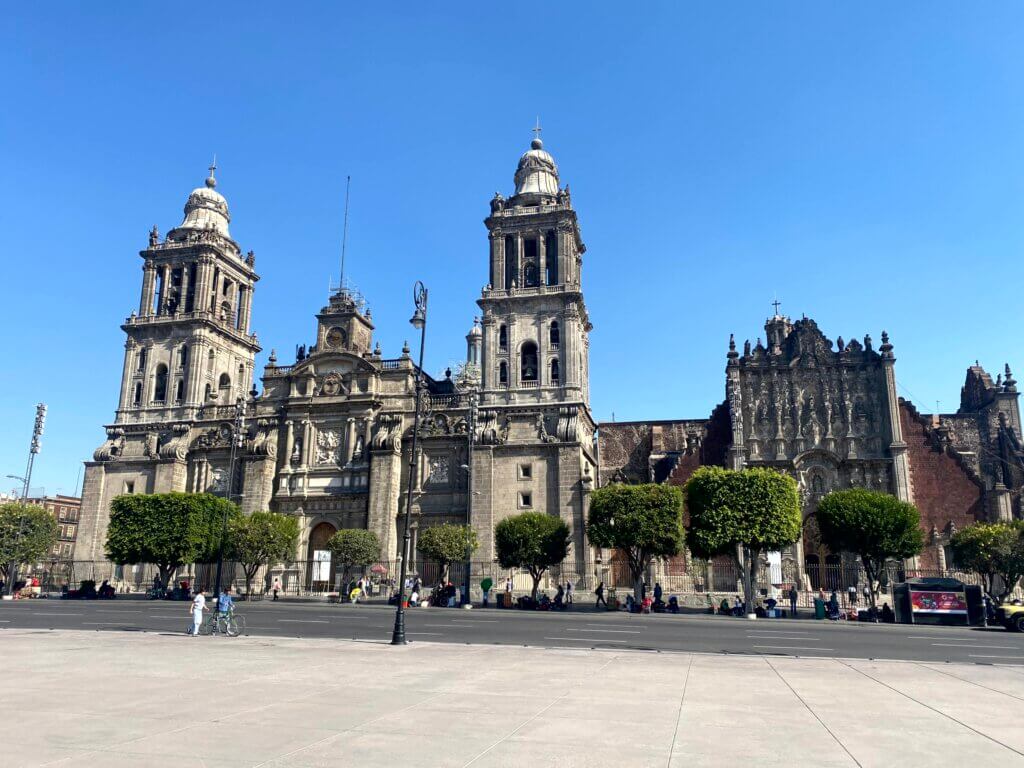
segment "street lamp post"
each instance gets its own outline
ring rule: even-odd
[[[423,383],[422,369],[424,355],[428,292],[422,282],[417,281],[414,286],[413,294],[415,310],[410,322],[420,333],[420,346],[418,363],[415,372],[415,409],[404,518],[403,553],[407,553],[401,562],[398,597],[392,641],[393,645],[406,645],[405,620],[406,579],[408,570],[409,550],[411,535],[410,528],[412,497],[416,482],[418,431]]]
[[[234,477],[237,449],[242,447],[244,439],[245,419],[245,401],[240,395],[236,400],[233,427],[227,486],[227,501],[231,501],[234,484]],[[215,599],[219,597],[221,585],[225,545],[227,536],[229,506],[225,504],[223,517],[221,536],[218,548],[218,561],[215,580],[214,595]]]
[[[21,500],[23,504],[27,501],[35,456],[41,451],[41,437],[44,431],[47,407],[43,402],[36,405],[36,414],[26,473],[22,479],[12,475],[7,476],[16,479],[21,479],[23,483],[22,488]],[[8,564],[8,576],[5,586],[5,595],[11,595],[17,578],[17,563],[16,558]],[[19,524],[19,532],[15,541],[19,542],[23,534],[24,522],[24,515],[22,515]]]
[[[474,493],[473,453],[475,441],[475,427],[478,409],[478,395],[474,388],[469,394],[469,412],[467,422],[468,427],[467,478],[467,524],[472,530],[472,509]],[[465,575],[462,602],[463,606],[471,604],[471,551],[467,536]]]

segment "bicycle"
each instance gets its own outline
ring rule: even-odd
[[[221,634],[230,637],[236,637],[240,634],[245,634],[246,630],[244,617],[231,611],[224,613],[213,611],[200,627],[200,635],[206,635]]]

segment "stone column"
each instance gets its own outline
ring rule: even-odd
[[[348,464],[352,462],[355,445],[356,435],[356,425],[354,417],[349,417],[346,422],[347,428],[346,427],[344,454],[344,463]]]
[[[125,344],[125,354],[122,377],[120,398],[119,403],[119,409],[123,410],[131,405],[132,387],[131,377],[135,355],[136,343],[133,339],[129,338]]]
[[[504,240],[504,234],[499,231],[494,231],[491,235],[492,261],[493,268],[492,283],[492,288],[497,289],[504,289],[508,287],[505,284],[505,263]]]
[[[543,230],[537,236],[538,267],[539,275],[538,283],[542,286],[547,284],[546,273],[546,244]]]
[[[139,313],[139,317],[145,317],[153,314],[153,306],[154,298],[153,294],[155,279],[155,267],[151,261],[147,260],[143,268],[143,280],[140,300]]]
[[[182,276],[181,291],[179,305],[179,312],[183,313],[188,310],[188,295],[190,275],[190,265],[186,263],[181,265],[182,271]]]
[[[312,448],[312,444],[314,437],[314,430],[312,422],[304,419],[303,424],[304,429],[302,450],[301,467],[304,468],[311,466],[314,454]]]
[[[209,286],[211,275],[211,265],[212,261],[209,257],[204,255],[198,260],[197,277],[193,306],[195,311],[204,311],[208,309],[209,299]]]
[[[369,442],[365,446],[370,456],[369,491],[367,528],[377,534],[382,546],[381,551],[381,558],[393,564],[399,553],[400,543],[396,528],[396,520],[400,510],[402,465],[400,451],[392,447],[374,448],[371,452]]]
[[[170,274],[169,267],[166,265],[159,267],[161,278],[160,293],[157,299],[157,314],[161,315],[165,313],[167,308],[166,304],[169,288]]]
[[[291,457],[294,450],[294,423],[291,419],[286,422],[286,438],[285,443],[284,466],[289,469],[291,465]]]

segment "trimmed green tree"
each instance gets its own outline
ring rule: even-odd
[[[241,565],[245,575],[246,595],[251,595],[251,584],[260,567],[282,561],[288,561],[293,558],[299,534],[298,520],[294,516],[266,511],[259,511],[230,519],[226,555]]]
[[[344,589],[348,583],[348,577],[350,570],[354,567],[360,567],[365,568],[380,559],[381,544],[377,535],[372,531],[361,529],[340,529],[327,541],[327,548],[331,551],[335,564],[342,566],[342,585]]]
[[[875,606],[880,575],[888,560],[908,558],[917,555],[923,547],[923,537],[918,510],[913,505],[886,493],[859,488],[831,492],[819,502],[816,514],[822,542],[833,552],[851,552],[859,557],[866,573],[870,593],[871,605]]]
[[[1001,602],[1011,593],[1024,574],[1024,521],[1019,521],[974,524],[957,531],[950,540],[956,566],[977,573],[982,579],[985,592]]]
[[[526,568],[532,577],[531,599],[535,601],[540,580],[547,569],[562,562],[568,554],[570,532],[566,523],[558,517],[538,512],[526,512],[503,519],[495,528],[495,544],[498,561],[502,568]]]
[[[9,572],[10,566],[34,562],[44,559],[50,552],[57,540],[59,529],[54,515],[41,506],[13,502],[0,505],[0,569],[5,581],[12,576]]]
[[[774,470],[762,468],[731,470],[718,467],[702,467],[696,471],[685,486],[686,502],[689,519],[687,542],[692,553],[698,558],[709,559],[722,555],[732,557],[741,575],[747,610],[751,610],[757,583],[757,571],[760,557],[763,553],[780,550],[798,540],[801,529],[801,514],[797,484],[792,478]]]
[[[654,559],[677,555],[682,551],[684,536],[682,521],[682,493],[678,487],[658,484],[625,485],[612,484],[596,490],[592,493],[587,531],[590,542],[595,546],[616,549],[625,555],[634,585],[634,598],[638,603],[641,598],[644,574]]]
[[[106,555],[117,564],[153,563],[158,567],[164,584],[169,586],[172,573],[182,565],[216,561],[221,543],[223,530],[223,517],[226,510],[229,520],[241,514],[235,503],[211,494],[172,493],[116,496],[112,502],[106,544]]]
[[[417,548],[425,557],[438,563],[442,570],[442,581],[448,583],[451,563],[469,560],[470,555],[478,548],[478,541],[475,531],[468,525],[443,524],[420,530]]]

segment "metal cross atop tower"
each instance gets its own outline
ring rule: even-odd
[[[781,306],[781,302],[779,302],[776,297],[776,299],[772,302],[772,306],[774,307],[775,312],[775,316],[779,316],[779,307]]]
[[[536,119],[536,123],[535,128],[531,130],[535,135],[535,139],[540,139],[542,130],[540,123],[539,116]]]

